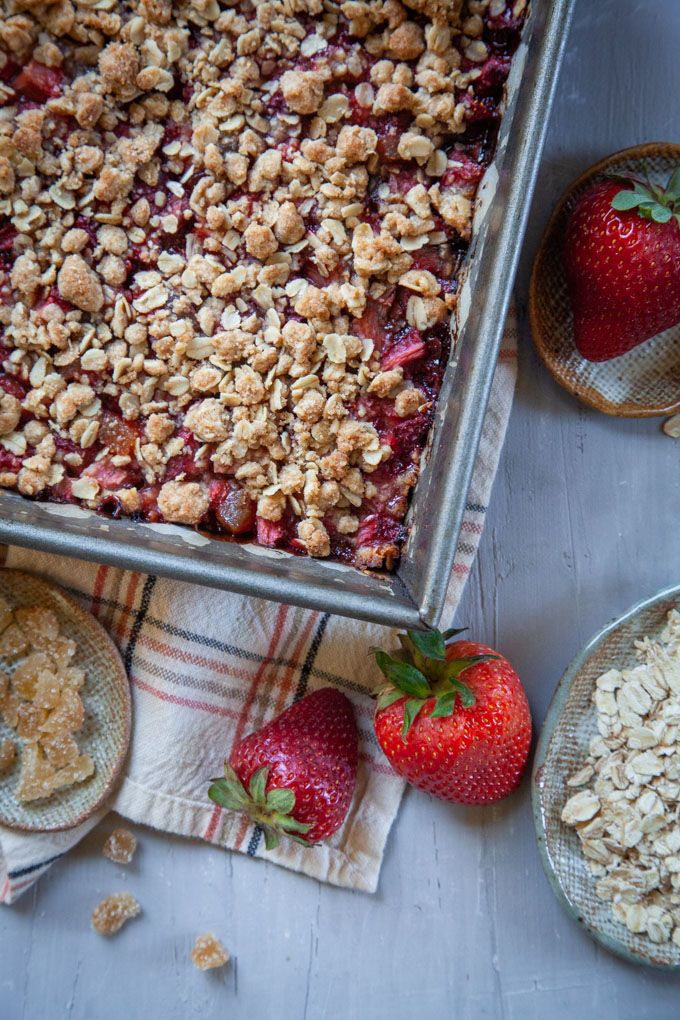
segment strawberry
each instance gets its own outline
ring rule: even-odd
[[[358,755],[358,736],[352,705],[347,696],[332,688],[323,688],[300,700],[262,728],[241,740],[232,750],[225,767],[225,778],[214,780],[208,791],[210,798],[222,807],[245,813],[264,830],[266,848],[270,849],[278,845],[278,837],[284,835],[310,846],[332,835],[345,820],[354,792]]]
[[[578,199],[569,216],[564,245],[564,258],[573,316],[575,344],[580,353],[590,361],[605,361],[622,354],[680,321],[680,170],[678,166],[666,190],[633,177],[623,181],[608,179],[594,183]]]
[[[525,693],[518,677],[506,659],[481,644],[461,640],[449,641],[459,631],[400,633],[401,649],[391,655],[377,649],[376,662],[389,682],[379,693],[374,722],[376,736],[393,769],[416,787],[442,799],[457,803],[486,804],[505,798],[518,784],[526,766],[531,737],[531,717]]]

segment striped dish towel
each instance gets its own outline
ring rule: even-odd
[[[207,798],[207,780],[222,773],[223,760],[234,742],[313,689],[332,684],[345,692],[354,703],[360,732],[360,765],[356,794],[345,824],[328,843],[311,849],[286,840],[266,858],[320,880],[363,891],[375,892],[388,832],[398,810],[404,786],[383,757],[373,734],[370,689],[374,678],[368,648],[391,641],[384,627],[178,582],[12,547],[4,550],[5,565],[36,573],[61,585],[98,619],[118,644],[130,678],[133,698],[133,729],[130,754],[122,783],[109,806],[133,822],[199,839],[256,857],[265,852],[260,831],[241,817],[214,806]],[[450,622],[474,558],[510,412],[516,374],[516,325],[513,315],[506,328],[443,617]],[[72,831],[56,834],[21,834],[0,827],[0,902],[11,903],[102,818],[102,811]]]

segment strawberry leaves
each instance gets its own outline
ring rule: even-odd
[[[378,649],[374,649],[375,661],[388,682],[377,694],[377,709],[384,710],[399,701],[404,701],[402,738],[405,742],[413,724],[426,703],[435,699],[429,715],[431,719],[451,716],[454,712],[457,698],[463,708],[470,708],[475,702],[474,692],[460,678],[464,671],[477,664],[496,657],[488,655],[475,655],[456,659],[447,657],[446,643],[462,631],[453,629],[443,633],[437,630],[423,631],[409,631],[397,635],[401,648],[391,653]]]
[[[403,692],[398,689],[392,688],[386,688],[377,695],[377,708],[381,710],[387,708],[404,697]]]
[[[439,630],[432,630],[423,632],[410,631],[406,633],[409,643],[416,648],[421,655],[427,658],[444,661],[445,659],[445,641],[444,636]]]
[[[674,216],[680,225],[680,165],[674,172],[665,189],[643,178],[632,177],[623,189],[613,196],[611,203],[612,208],[618,211],[627,211],[636,210],[640,216],[660,224],[668,223]]]
[[[405,661],[400,660],[383,651],[378,649],[374,652],[377,664],[388,680],[403,693],[419,698],[427,698],[430,693],[430,687],[426,676],[415,666]]]
[[[260,826],[264,833],[266,850],[278,847],[280,835],[284,835],[308,846],[309,842],[303,838],[312,826],[300,822],[291,815],[295,807],[296,799],[294,791],[290,789],[272,789],[267,792],[269,768],[265,766],[255,771],[250,779],[247,790],[235,772],[229,765],[225,764],[225,777],[213,780],[207,794],[213,802],[226,809],[248,814],[254,823]]]

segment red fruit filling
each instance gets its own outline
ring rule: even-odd
[[[28,100],[38,103],[44,103],[50,98],[56,97],[61,93],[63,82],[63,73],[59,70],[51,68],[32,60],[23,68],[13,82],[14,89]]]
[[[414,329],[407,329],[403,335],[398,335],[393,344],[388,350],[383,349],[383,356],[381,360],[381,367],[383,371],[406,365],[410,362],[420,359],[424,356],[426,349],[425,343],[420,333]]]
[[[214,480],[210,486],[210,495],[211,507],[218,527],[229,535],[238,536],[250,535],[254,532],[256,525],[256,504],[243,489],[239,489],[233,483]]]
[[[286,530],[285,525],[281,522],[272,522],[258,516],[256,519],[257,539],[258,543],[265,546],[275,547],[281,544],[286,535]]]

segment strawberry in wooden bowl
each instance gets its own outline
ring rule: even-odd
[[[470,641],[450,640],[458,631],[409,632],[399,635],[401,648],[392,654],[377,649],[376,660],[388,683],[379,691],[374,723],[377,738],[393,769],[418,788],[444,800],[466,804],[489,804],[504,798],[516,788],[526,768],[531,738],[531,717],[524,689],[508,661],[486,646]]]
[[[534,262],[529,291],[529,314],[532,336],[538,353],[557,382],[583,402],[604,413],[621,417],[652,417],[680,411],[680,368],[677,355],[680,329],[680,144],[659,142],[634,147],[610,155],[585,171],[562,195],[547,226]]]
[[[578,199],[569,215],[564,246],[564,257],[573,316],[575,345],[585,358],[597,362],[617,357],[680,322],[680,164],[664,188],[634,174],[595,182]]]

